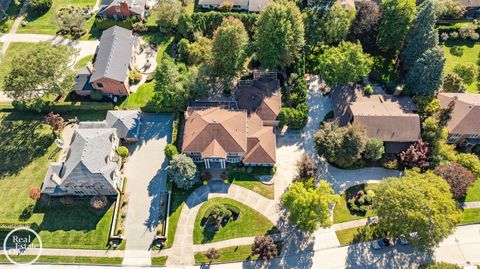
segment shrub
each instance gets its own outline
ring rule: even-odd
[[[469,85],[473,83],[476,79],[478,75],[478,67],[476,64],[470,63],[463,63],[459,64],[456,64],[453,69],[453,70],[457,75],[461,77],[464,83]]]
[[[371,189],[366,191],[361,190],[357,192],[355,196],[354,196],[348,200],[348,203],[350,210],[364,213],[368,211],[373,203],[373,198],[375,197],[375,193]]]
[[[442,36],[440,36],[442,41],[447,41],[449,37],[449,34],[445,32],[444,32],[440,35]]]
[[[387,169],[397,170],[399,167],[398,160],[396,159],[386,159],[382,161],[382,166]]]
[[[122,158],[126,158],[128,156],[129,152],[128,148],[125,147],[125,146],[121,146],[117,148],[117,154]]]
[[[381,159],[385,151],[384,146],[382,141],[378,139],[373,138],[368,140],[365,148],[364,155],[365,158],[371,160],[377,160]]]
[[[456,31],[454,31],[449,34],[450,39],[454,40],[457,39],[458,39],[459,35],[460,34]]]
[[[137,70],[135,69],[131,69],[129,73],[129,83],[131,84],[135,84],[139,82],[142,78],[142,74]]]
[[[247,167],[246,172],[248,173],[252,173],[253,172],[253,168],[251,167]]]
[[[365,86],[363,90],[365,95],[370,95],[374,93],[374,90],[372,86],[370,85],[366,85],[368,86]]]
[[[210,260],[212,260],[220,258],[220,254],[217,249],[213,248],[209,248],[205,253],[205,257]]]
[[[28,4],[28,8],[29,12],[40,14],[46,13],[51,7],[53,2],[52,0],[30,0]]]
[[[314,178],[315,176],[315,169],[314,164],[312,160],[308,155],[304,153],[301,158],[297,163],[297,167],[298,177],[301,179],[305,179]]]
[[[96,90],[92,90],[89,95],[92,100],[99,101],[103,100],[103,95],[102,91]]]
[[[106,196],[102,195],[94,195],[90,200],[90,204],[93,208],[97,209],[101,209],[105,207],[108,203]]]
[[[41,192],[40,188],[36,187],[30,190],[29,197],[33,200],[39,200],[41,197]]]
[[[457,155],[456,162],[473,172],[477,177],[480,177],[480,158],[473,154],[463,153],[462,153]]]
[[[409,169],[414,168],[418,168],[422,171],[426,171],[429,166],[429,149],[427,144],[422,141],[418,141],[415,145],[411,145],[406,151],[400,153],[400,159],[402,166],[403,166]]]
[[[463,83],[463,81],[460,76],[459,76],[455,73],[448,73],[444,78],[443,83],[443,87],[444,91],[451,92],[458,92],[462,89]]]
[[[454,46],[450,48],[450,53],[455,56],[460,57],[463,55],[464,49],[463,47],[459,46]]]
[[[277,248],[276,244],[270,236],[256,236],[254,240],[254,243],[252,247],[252,253],[255,255],[259,255],[259,259],[269,260],[278,255],[279,254]]]
[[[172,160],[173,156],[179,154],[178,150],[176,146],[172,144],[167,144],[164,150],[166,156],[168,160]]]
[[[270,172],[271,175],[275,175],[277,170],[277,169],[276,165],[275,165],[271,167]]]
[[[480,38],[480,35],[479,34],[475,32],[476,33],[472,33],[470,36],[470,39],[476,41]]]
[[[147,83],[153,81],[155,77],[155,74],[153,73],[151,73],[147,75],[145,83],[146,81]]]
[[[234,5],[234,3],[233,2],[225,1],[226,2],[221,2],[219,6],[219,8],[223,11],[227,12],[231,11]]]
[[[475,180],[475,176],[472,172],[460,165],[456,163],[451,163],[449,164],[441,165],[437,167],[434,171],[434,173],[444,178],[448,182],[450,186],[450,191],[452,192],[454,199],[459,199],[465,197],[468,188],[472,185]]]
[[[132,25],[132,27],[133,31],[138,32],[144,32],[148,31],[148,28],[146,24],[142,22],[137,22]]]
[[[178,154],[173,156],[167,169],[168,178],[172,182],[178,187],[182,189],[188,189],[195,185],[199,181],[199,177],[197,175],[197,168],[192,159],[184,154]]]
[[[475,32],[475,28],[473,26],[467,25],[462,25],[459,30],[459,36],[464,39],[470,38]]]
[[[66,205],[72,205],[74,201],[73,197],[69,196],[61,196],[59,200],[61,204]]]

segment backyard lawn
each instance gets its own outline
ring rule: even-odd
[[[39,16],[32,14],[27,14],[27,18],[28,24],[24,27],[20,26],[17,31],[17,33],[47,34],[51,35],[55,35],[58,29],[57,28],[55,21],[56,12],[59,8],[70,5],[81,6],[90,6],[93,8],[97,0],[53,0],[53,4],[49,11]],[[91,21],[87,21],[87,25],[91,25]]]
[[[160,257],[153,257],[151,258],[151,262],[152,266],[164,266],[166,264],[168,257],[166,256],[162,256]]]
[[[196,217],[194,228],[193,239],[194,244],[200,244],[210,242],[215,242],[230,239],[242,237],[262,235],[266,234],[270,230],[274,227],[273,223],[260,213],[249,207],[248,206],[231,199],[225,198],[214,198],[205,202],[201,207]],[[201,225],[203,219],[207,211],[213,206],[223,204],[231,205],[241,210],[236,220],[230,220],[228,223],[213,234],[209,234]]]
[[[267,185],[263,183],[258,180],[258,176],[252,173],[240,172],[229,172],[228,179],[234,184],[241,186],[250,190],[256,192],[265,197],[269,199],[274,199],[274,185]]]
[[[243,245],[239,246],[236,246],[218,249],[220,256],[219,258],[211,261],[211,263],[216,263],[235,262],[244,261],[248,259],[256,259],[256,256],[251,256],[252,252],[252,245]],[[210,260],[206,258],[204,252],[196,252],[195,255],[195,264],[206,264],[210,263]]]
[[[445,70],[445,74],[447,74],[453,70],[454,66],[459,63],[472,63],[476,64],[479,59],[480,49],[480,43],[476,43],[472,41],[466,41],[457,40],[455,41],[449,41],[445,42],[443,46],[445,54],[446,60]],[[479,93],[479,88],[480,86],[478,80],[470,85],[465,85],[468,92]],[[450,53],[450,48],[454,46],[459,46],[463,48],[463,55],[460,57],[455,56]]]
[[[376,184],[369,184],[365,187],[366,185],[362,184],[351,187],[341,194],[340,199],[335,205],[334,210],[333,217],[334,223],[340,223],[355,220],[366,218],[375,215],[375,212],[372,210],[368,210],[365,215],[359,212],[351,211],[348,207],[347,200],[356,194],[360,190],[362,190],[366,188],[375,191]]]
[[[2,59],[2,64],[0,64],[0,88],[3,88],[3,79],[7,74],[10,68],[12,59],[17,55],[21,55],[27,51],[31,48],[31,43],[10,43],[8,49]]]
[[[0,223],[29,223],[36,227],[45,247],[54,248],[78,248],[105,249],[108,239],[108,234],[113,213],[113,206],[103,213],[93,212],[89,206],[82,205],[62,206],[56,205],[46,206],[29,199],[29,192],[32,188],[41,186],[49,163],[56,160],[59,150],[54,144],[54,138],[49,128],[43,124],[43,115],[39,115],[27,113],[0,113],[0,156],[8,156],[8,158],[0,158],[0,191],[4,199],[0,207]],[[87,112],[78,116],[82,120],[97,120],[104,119],[105,111],[100,112]],[[70,120],[75,115],[63,115]]]

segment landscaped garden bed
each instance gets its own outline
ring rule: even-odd
[[[264,235],[274,227],[273,223],[260,213],[245,205],[232,199],[224,198],[214,198],[205,202],[200,208],[195,221],[193,236],[193,240],[194,244],[200,244],[210,242],[214,242],[241,237]],[[216,217],[210,214],[213,207],[222,206],[232,213],[229,216],[221,217],[217,223],[212,223],[211,220]],[[217,225],[217,229],[213,229],[212,225]]]
[[[339,223],[361,219],[370,217],[375,215],[375,213],[371,208],[373,204],[373,200],[375,195],[375,190],[378,184],[360,184],[349,188],[340,196],[340,200],[335,204],[333,216],[334,223]]]
[[[273,168],[267,167],[250,167],[236,166],[232,166],[229,170],[228,176],[228,180],[234,184],[241,186],[250,190],[256,192],[265,197],[269,199],[274,199],[274,184],[264,184],[259,180],[261,176],[271,176]]]

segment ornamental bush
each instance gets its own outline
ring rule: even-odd
[[[455,163],[451,163],[449,164],[441,165],[437,167],[434,171],[434,173],[442,177],[449,183],[452,194],[455,199],[459,199],[465,197],[466,194],[469,187],[472,185],[476,178],[474,174],[470,171],[459,164]]]
[[[355,196],[354,196],[348,200],[348,205],[350,210],[359,212],[364,213],[366,213],[370,208],[373,203],[373,200],[375,196],[375,193],[371,190],[367,190],[365,191],[361,190],[357,192]]]
[[[125,147],[125,146],[121,146],[117,148],[117,154],[122,158],[126,158],[128,156],[129,152],[128,148]]]
[[[168,160],[172,160],[173,156],[179,154],[178,150],[176,146],[172,144],[167,144],[164,150],[166,156]]]
[[[477,177],[480,177],[480,161],[479,157],[473,154],[463,153],[457,155],[456,162],[473,172]]]
[[[278,255],[279,254],[277,248],[276,244],[270,236],[258,236],[254,238],[254,243],[252,247],[252,253],[255,255],[259,255],[259,259],[269,260]]]
[[[41,197],[41,192],[40,188],[36,187],[32,189],[31,190],[29,194],[29,197],[33,200],[39,200]]]

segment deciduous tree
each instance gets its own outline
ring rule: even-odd
[[[154,13],[156,17],[156,22],[159,27],[160,31],[164,33],[170,33],[173,29],[177,27],[179,18],[182,11],[182,5],[180,1],[176,0],[163,0],[158,2],[158,6],[155,8]]]
[[[205,253],[205,257],[210,260],[212,260],[220,258],[221,255],[220,254],[217,249],[213,248],[209,248]]]
[[[415,16],[416,8],[415,0],[382,0],[380,5],[383,16],[380,21],[379,32],[377,39],[377,43],[380,49],[385,52],[389,52],[391,54],[396,54],[403,46],[410,24]]]
[[[407,150],[400,153],[400,159],[403,166],[409,169],[414,168],[418,168],[422,171],[426,171],[430,165],[429,160],[429,149],[427,144],[423,141],[418,141],[415,145],[411,145]]]
[[[444,77],[443,84],[443,90],[447,91],[448,92],[458,92],[462,89],[463,85],[463,81],[461,77],[458,74],[454,73],[449,73]]]
[[[297,163],[297,167],[298,177],[301,179],[307,179],[314,178],[315,176],[315,169],[313,161],[308,155],[304,153],[301,158]]]
[[[378,5],[375,1],[358,1],[357,11],[355,19],[352,24],[350,30],[350,35],[352,40],[359,40],[365,50],[373,52],[377,49],[376,39],[377,39],[379,24],[381,18],[381,14],[380,9]]]
[[[169,166],[168,165],[167,171],[169,178],[176,186],[182,189],[189,189],[198,182],[199,178],[197,175],[197,168],[192,159],[184,154],[179,154],[174,156],[173,156]]]
[[[452,198],[448,184],[444,179],[430,171],[423,173],[411,171],[406,171],[405,175],[400,178],[390,178],[380,185],[378,189],[374,206],[379,219],[378,226],[385,231],[389,237],[404,237],[415,249],[422,250],[431,250],[441,242],[446,237],[451,234],[462,217],[461,213],[457,208],[456,202]]]
[[[55,132],[60,131],[64,126],[64,119],[58,114],[53,112],[49,112],[45,118],[44,121],[44,123],[50,126],[53,133],[55,134]]]
[[[365,148],[364,155],[365,158],[371,160],[377,160],[381,159],[385,151],[384,148],[383,141],[380,140],[375,138],[372,138],[368,140],[368,141]]]
[[[276,244],[270,236],[256,236],[254,240],[254,244],[252,246],[252,254],[256,255],[260,255],[259,256],[260,259],[269,260],[278,255],[279,254],[277,248]]]
[[[453,72],[457,74],[462,80],[465,84],[470,85],[475,81],[476,81],[478,76],[479,70],[477,65],[472,63],[461,63],[454,66]]]
[[[472,185],[476,178],[474,174],[470,171],[459,164],[455,163],[448,163],[450,164],[441,165],[435,168],[434,173],[440,176],[446,180],[450,186],[450,190],[452,194],[455,199],[459,199],[465,197],[466,194],[469,187]]]

